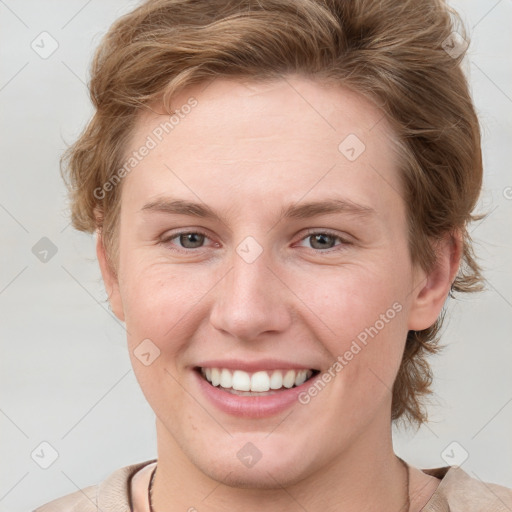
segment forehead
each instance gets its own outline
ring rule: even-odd
[[[186,88],[172,98],[172,109],[177,110],[175,115],[164,114],[161,106],[156,104],[138,117],[125,158],[145,146],[150,147],[125,179],[123,197],[138,203],[177,188],[190,199],[200,194],[202,200],[229,199],[232,204],[236,201],[233,195],[226,194],[226,187],[237,192],[237,197],[250,197],[259,202],[271,201],[272,196],[297,200],[311,191],[320,194],[341,187],[355,200],[383,203],[388,193],[398,199],[399,183],[396,167],[396,157],[391,140],[393,134],[382,111],[365,98],[350,89],[297,76],[265,82],[224,78]]]

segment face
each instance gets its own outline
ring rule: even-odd
[[[409,257],[406,213],[388,124],[376,107],[351,90],[324,85],[295,75],[268,83],[221,79],[180,92],[172,104],[182,112],[171,128],[161,129],[170,116],[153,113],[139,117],[126,157],[138,152],[137,163],[123,179],[119,233],[118,280],[109,274],[99,254],[114,313],[126,323],[130,356],[137,379],[157,418],[159,457],[164,451],[211,478],[241,486],[263,487],[296,482],[324,469],[355,449],[372,451],[390,429],[391,390],[400,362],[408,329],[423,329],[434,321],[443,303],[427,295],[435,288],[424,273],[413,266]],[[257,395],[240,395],[248,389]],[[214,382],[208,383],[199,368]]]

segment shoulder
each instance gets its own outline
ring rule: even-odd
[[[512,489],[494,483],[486,482],[472,476],[458,466],[447,466],[443,467],[422,470],[423,472],[441,479],[440,483],[433,495],[422,510],[422,512],[479,512],[483,511],[490,512],[510,512],[512,508]]]
[[[98,485],[93,485],[72,493],[53,500],[35,509],[33,512],[79,512],[87,512],[92,511],[96,512],[97,494]]]
[[[145,466],[157,460],[153,459],[120,468],[111,473],[106,479],[99,483],[78,490],[74,492],[51,501],[35,509],[33,512],[96,512],[100,510],[103,512],[124,512],[130,510],[130,482],[133,475]]]

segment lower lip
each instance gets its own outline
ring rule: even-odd
[[[197,370],[193,370],[201,390],[215,406],[224,412],[235,416],[249,418],[262,418],[271,416],[277,414],[298,403],[298,397],[300,393],[308,389],[321,374],[320,373],[299,386],[276,392],[275,394],[258,396],[241,396],[229,393],[211,385],[207,380],[203,378]]]

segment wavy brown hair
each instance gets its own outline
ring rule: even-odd
[[[412,261],[429,270],[435,261],[435,241],[449,233],[458,233],[463,243],[462,262],[450,292],[472,292],[481,288],[482,276],[474,257],[467,227],[477,217],[472,214],[480,192],[482,177],[480,128],[461,63],[464,53],[457,55],[444,50],[452,45],[451,33],[456,30],[467,42],[468,38],[460,16],[440,0],[194,0],[149,0],[116,21],[103,38],[94,56],[89,87],[95,113],[77,141],[63,154],[61,171],[69,190],[72,224],[78,230],[101,233],[112,269],[116,272],[118,257],[117,233],[122,182],[100,198],[94,192],[108,182],[123,164],[126,146],[138,115],[154,101],[161,101],[169,113],[172,95],[190,85],[228,76],[265,80],[279,79],[290,72],[351,88],[379,107],[390,122],[396,137],[403,197],[408,209],[409,241]],[[427,420],[425,400],[431,392],[432,373],[426,357],[440,350],[439,335],[443,313],[434,325],[422,331],[409,331],[401,365],[393,388],[392,417],[420,425]]]

